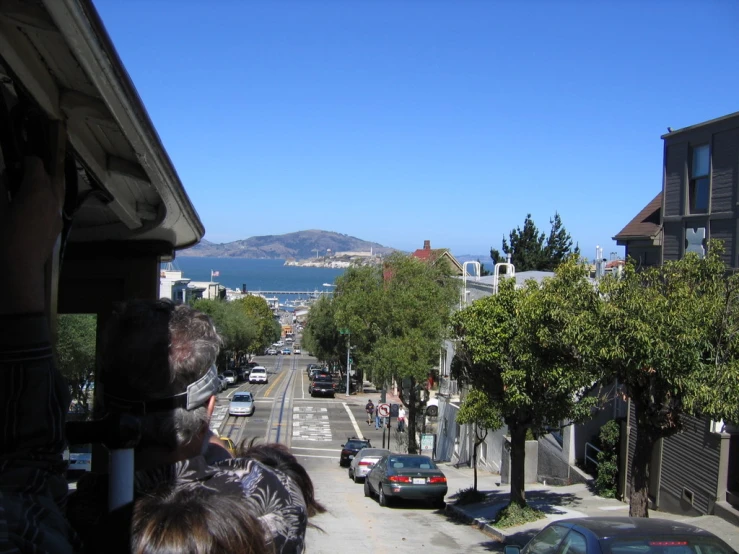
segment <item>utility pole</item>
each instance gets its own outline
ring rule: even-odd
[[[319,249],[313,249],[312,251],[316,253],[316,259],[318,259],[318,255],[320,251]]]
[[[351,359],[350,332],[348,329],[344,328],[339,330],[339,334],[347,336],[347,360],[346,383],[346,395],[349,396],[350,394],[350,381]]]

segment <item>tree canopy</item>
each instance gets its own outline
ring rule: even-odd
[[[456,422],[461,425],[469,425],[473,426],[474,438],[473,457],[474,479],[473,489],[477,491],[477,452],[479,447],[485,440],[490,430],[498,430],[503,424],[500,413],[495,405],[491,404],[486,394],[480,390],[472,388],[466,395],[456,416]]]
[[[575,346],[575,339],[582,334],[584,315],[593,309],[598,297],[586,276],[585,267],[575,257],[559,266],[554,277],[538,283],[532,280],[518,290],[513,279],[504,279],[497,294],[476,301],[453,316],[453,326],[458,337],[456,352],[451,369],[460,381],[481,392],[507,425],[511,438],[511,503],[525,506],[524,475],[525,438],[529,429],[537,436],[558,425],[564,420],[575,421],[587,418],[597,399],[585,396],[596,381],[595,370],[584,363]]]
[[[338,328],[346,328],[350,333],[351,344],[357,348],[352,353],[376,384],[410,381],[410,391],[401,391],[401,400],[408,408],[409,429],[414,431],[418,400],[415,395],[407,393],[416,389],[416,383],[426,379],[431,368],[437,364],[442,341],[448,334],[448,325],[452,308],[459,302],[459,281],[451,276],[449,266],[444,263],[430,263],[400,254],[389,256],[383,268],[371,267],[351,268],[338,279],[334,301],[336,305],[335,319]],[[409,453],[417,450],[415,432],[409,433]]]
[[[523,228],[519,227],[510,231],[508,239],[503,238],[502,245],[503,253],[491,247],[490,255],[494,264],[506,261],[506,256],[511,253],[511,261],[518,272],[534,270],[545,271],[552,271],[571,254],[579,254],[579,247],[572,248],[572,238],[565,228],[557,212],[550,221],[551,228],[548,236],[539,230],[529,214],[525,218]]]
[[[726,275],[727,268],[721,259],[722,245],[712,242],[704,259],[688,252],[683,259],[637,272],[633,263],[627,264],[620,278],[606,277],[600,283],[601,299],[590,323],[592,340],[579,342],[581,352],[600,368],[605,381],[617,379],[634,405],[636,416],[636,449],[632,463],[630,495],[630,512],[632,516],[646,516],[648,512],[648,479],[651,456],[656,441],[680,431],[685,414],[710,416],[714,419],[739,420],[739,275]]]
[[[233,302],[228,302],[221,300],[198,299],[194,302],[193,307],[209,315],[213,320],[217,330],[223,341],[223,346],[220,351],[217,363],[219,367],[224,370],[230,357],[239,353],[250,352],[259,341],[257,324],[241,307]]]
[[[88,394],[94,382],[94,377],[96,350],[96,337],[97,317],[92,314],[63,314],[58,316],[58,335],[56,351],[60,372],[67,380],[73,400],[82,408],[85,413],[89,413]]]

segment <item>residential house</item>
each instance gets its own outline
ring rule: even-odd
[[[661,265],[662,261],[662,243],[663,237],[661,216],[662,210],[662,192],[660,192],[613,238],[618,245],[625,246],[625,257],[633,259],[637,266],[642,267]]]
[[[646,255],[645,265],[652,265],[653,249],[659,243],[661,261],[677,260],[690,251],[705,255],[708,240],[713,238],[723,240],[725,248],[724,259],[732,268],[737,268],[736,238],[739,224],[738,192],[739,154],[739,112],[664,134],[663,181],[662,192],[614,238],[638,256]],[[695,514],[718,514],[739,524],[739,427],[701,417],[685,417],[683,431],[659,442],[653,455],[650,478],[650,499],[653,507],[661,510]],[[628,495],[629,470],[635,447],[636,429],[633,423],[634,411],[631,406],[627,419],[625,438],[625,455],[622,460],[622,486]],[[660,221],[655,220],[656,206],[660,201]]]
[[[445,260],[449,265],[452,271],[452,274],[459,276],[463,275],[463,267],[455,257],[451,253],[448,249],[431,249],[430,240],[424,240],[424,245],[422,249],[416,249],[410,256],[426,261]]]

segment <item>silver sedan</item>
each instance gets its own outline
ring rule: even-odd
[[[348,471],[349,478],[353,479],[355,483],[360,483],[366,476],[372,468],[382,457],[391,453],[389,450],[377,448],[362,448],[355,456],[350,463]]]

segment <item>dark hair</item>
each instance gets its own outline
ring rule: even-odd
[[[287,475],[299,488],[303,495],[306,505],[306,511],[309,517],[326,511],[325,507],[316,500],[314,487],[310,477],[305,469],[287,447],[279,443],[259,444],[254,444],[256,439],[252,439],[248,444],[242,444],[236,457],[249,458],[276,469]]]
[[[235,554],[257,554],[273,551],[260,523],[249,511],[242,497],[224,494],[198,484],[163,489],[150,496],[141,497],[135,503],[132,525],[131,550],[132,554]]]

